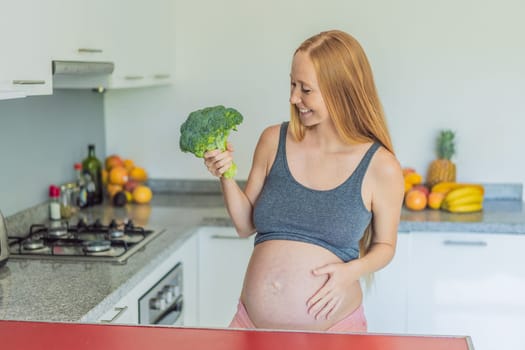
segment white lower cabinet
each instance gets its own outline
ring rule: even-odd
[[[476,350],[504,349],[509,350],[525,349],[525,269],[525,235],[495,234],[413,232],[411,236],[412,244],[408,293],[408,333],[417,334],[470,335]]]
[[[245,272],[253,249],[254,235],[247,238],[240,238],[233,227],[203,227],[198,231],[199,241],[199,325],[203,327],[227,327],[235,314],[242,287]]]
[[[177,251],[176,257],[183,263],[183,296],[184,300],[183,309],[183,326],[195,327],[198,326],[198,312],[197,314],[198,306],[198,237],[194,233]]]
[[[139,299],[167,273],[179,263],[183,263],[183,296],[184,300],[183,309],[183,324],[186,326],[197,326],[197,316],[198,304],[197,293],[198,273],[197,268],[198,260],[198,240],[196,235],[192,235],[175,251],[171,255],[127,293],[100,317],[96,321],[102,323],[129,324],[139,324]]]
[[[99,318],[98,322],[103,323],[126,324],[138,324],[138,305],[137,300],[133,298],[132,292],[121,299],[105,313]]]
[[[409,275],[409,271],[410,235],[407,233],[398,233],[396,252],[394,258],[385,268],[373,274],[373,282],[367,287],[366,283],[362,282],[363,292],[363,303],[368,325],[368,331],[375,333],[406,333],[407,327],[407,300]]]

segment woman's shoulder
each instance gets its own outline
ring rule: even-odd
[[[279,139],[281,127],[282,124],[274,124],[276,125],[271,125],[266,127],[262,132],[260,136],[260,143],[269,144],[275,144],[275,147]]]
[[[372,174],[375,177],[384,179],[385,178],[390,178],[395,181],[400,177],[402,177],[402,169],[400,164],[396,156],[391,152],[383,146],[379,146],[369,166]]]
[[[278,149],[280,130],[280,124],[277,124],[266,127],[262,132],[259,138],[255,152],[254,159],[254,166],[260,165],[261,167],[265,169],[265,174],[267,175],[275,158]]]

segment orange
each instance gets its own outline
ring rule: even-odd
[[[413,186],[414,185],[406,181],[404,181],[404,192],[406,193],[410,190],[412,189]]]
[[[108,196],[110,199],[113,198],[114,195],[119,192],[123,189],[121,185],[115,184],[111,184],[111,183],[106,186]]]
[[[153,194],[150,188],[144,185],[139,185],[137,186],[136,186],[132,193],[133,199],[136,203],[143,204],[148,203],[151,201]]]
[[[422,182],[422,175],[416,172],[412,172],[405,175],[404,178],[405,182],[406,182],[410,183],[414,185],[421,184]]]
[[[130,172],[130,178],[134,180],[139,182],[143,182],[147,180],[147,173],[144,168],[140,167],[134,167]]]
[[[105,166],[108,171],[117,166],[123,166],[124,164],[121,158],[117,155],[113,154],[113,155],[108,156],[105,161]]]
[[[126,169],[122,166],[117,166],[112,168],[109,172],[109,183],[113,184],[124,185],[128,180],[128,173]]]
[[[108,180],[108,171],[106,169],[102,169],[101,172],[102,182],[104,185],[107,184]]]
[[[130,159],[126,159],[123,161],[123,165],[128,171],[129,173],[135,166],[134,161]]]
[[[409,190],[405,196],[405,206],[409,209],[417,211],[425,209],[427,205],[427,196],[422,192],[421,191],[412,189],[413,190]]]
[[[428,197],[428,206],[433,209],[439,209],[446,195],[444,193],[438,192],[431,192]]]

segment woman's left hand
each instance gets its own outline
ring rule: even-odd
[[[355,275],[352,271],[351,263],[333,263],[314,269],[312,272],[315,276],[328,275],[328,279],[325,283],[307,302],[308,313],[315,316],[315,319],[328,318],[344,303],[345,299],[349,297],[348,292],[354,283],[359,280],[359,276]]]

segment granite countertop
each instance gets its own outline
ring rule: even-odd
[[[99,262],[55,262],[48,260],[29,260],[9,259],[6,265],[0,269],[0,319],[45,321],[90,322],[102,315],[105,306],[109,307],[120,299],[128,291],[135,286],[189,237],[193,234],[195,228],[204,225],[226,225],[230,223],[220,194],[211,195],[203,194],[186,195],[168,194],[156,194],[151,205],[129,205],[123,208],[115,208],[107,204],[83,210],[79,213],[88,219],[101,218],[104,222],[114,218],[120,219],[132,218],[136,224],[165,231],[149,243],[146,248],[137,252],[123,266]],[[463,214],[452,214],[439,211],[426,210],[421,212],[403,210],[399,232],[425,232],[436,231],[525,234],[525,211],[521,200],[499,200],[486,202],[484,211],[479,213]],[[10,229],[20,227],[13,224],[12,219]]]

